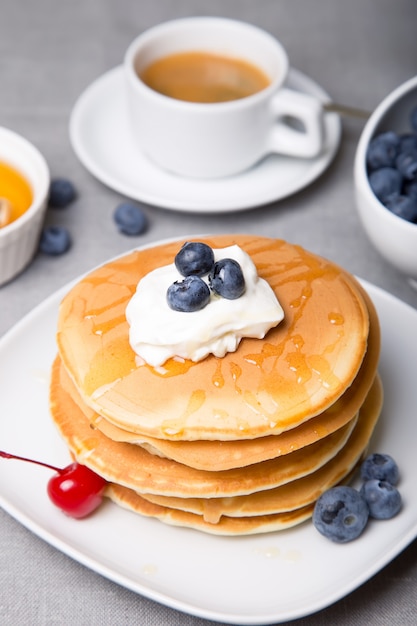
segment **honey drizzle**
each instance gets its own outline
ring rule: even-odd
[[[224,386],[225,382],[224,375],[223,377],[222,370],[222,364],[221,359],[217,359],[216,368],[215,372],[212,377],[212,382],[214,386],[220,388]]]
[[[165,420],[162,425],[162,431],[171,438],[180,437],[183,430],[183,425],[191,415],[198,411],[205,403],[206,393],[204,390],[200,389],[192,392],[189,399],[187,406],[183,414],[178,419]]]
[[[242,368],[237,364],[233,362],[230,365],[230,369],[232,377],[232,379],[234,382],[234,387],[236,392],[240,394],[242,393],[242,391],[238,384],[239,379],[242,374]]]
[[[311,369],[302,350],[304,343],[304,338],[298,333],[293,332],[296,326],[313,294],[313,283],[317,280],[332,280],[340,273],[335,268],[316,257],[305,252],[303,248],[297,247],[300,254],[300,258],[288,263],[284,263],[272,273],[270,269],[272,264],[268,264],[268,280],[279,295],[279,288],[290,281],[298,283],[302,286],[298,295],[289,304],[292,316],[292,322],[287,321],[290,316],[286,311],[285,318],[288,329],[284,341],[274,344],[265,342],[260,353],[245,355],[245,360],[261,368],[266,360],[272,357],[276,360],[282,357],[288,343],[292,343],[295,348],[293,352],[289,352],[286,358],[289,365],[289,369],[297,373],[297,379],[300,384],[305,383],[311,376]],[[328,317],[331,324],[343,325],[344,321],[343,316],[333,311]],[[259,274],[266,279],[266,274],[262,266],[258,266]],[[284,281],[279,281],[280,269],[288,278]],[[315,357],[316,371],[319,371],[319,359]],[[325,350],[330,350],[329,345]]]
[[[7,204],[7,212],[4,210],[5,219],[0,222],[0,227],[8,225],[20,217],[31,205],[33,201],[33,192],[29,183],[23,175],[14,167],[5,162],[0,161],[0,204]]]

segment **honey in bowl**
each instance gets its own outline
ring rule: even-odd
[[[138,72],[140,78],[149,87],[162,94],[175,99],[203,103],[218,103],[241,99],[259,92],[270,84],[270,80],[262,70],[246,60],[218,55],[205,52],[194,51],[172,54],[155,60],[142,71]]]
[[[31,186],[24,176],[15,168],[6,162],[0,161],[0,228],[6,226],[16,220],[31,206],[33,199],[33,194]]]

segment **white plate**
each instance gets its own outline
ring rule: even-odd
[[[46,483],[51,474],[49,470],[19,461],[0,459],[0,505],[26,527],[71,557],[123,586],[166,605],[190,614],[233,624],[270,624],[302,617],[330,605],[363,583],[403,550],[417,536],[417,500],[414,493],[417,480],[414,433],[417,396],[414,365],[417,359],[417,311],[376,287],[365,284],[379,311],[383,337],[381,370],[386,396],[383,412],[371,449],[391,454],[399,461],[401,472],[400,488],[405,506],[397,517],[389,521],[372,521],[361,538],[347,545],[336,545],[319,535],[310,521],[292,530],[244,538],[225,538],[206,535],[197,531],[171,527],[156,520],[142,518],[108,501],[88,519],[78,521],[65,516],[50,503],[46,494]],[[0,441],[3,450],[39,459],[62,467],[69,463],[70,457],[48,415],[48,382],[49,370],[56,351],[54,333],[59,302],[68,286],[51,297],[15,326],[0,342],[2,390],[0,398]]]
[[[331,112],[325,115],[325,145],[321,155],[313,159],[300,159],[277,156],[270,156],[255,167],[241,175],[209,181],[181,178],[158,168],[143,155],[134,144],[128,126],[126,109],[123,68],[116,67],[92,83],[77,100],[71,115],[69,128],[71,143],[79,159],[92,174],[109,187],[131,198],[164,208],[201,213],[234,211],[252,208],[282,199],[300,190],[316,179],[325,170],[332,160],[339,145],[341,133],[341,124],[339,116]],[[295,69],[290,69],[288,85],[294,89],[314,95],[327,102],[330,98],[318,85]]]

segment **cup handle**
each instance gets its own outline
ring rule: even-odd
[[[313,157],[318,155],[323,148],[323,107],[321,102],[312,96],[291,90],[287,88],[282,88],[271,101],[271,111],[274,121],[269,144],[270,151],[291,156],[304,157]],[[299,130],[289,124],[291,119],[301,123],[303,129]]]

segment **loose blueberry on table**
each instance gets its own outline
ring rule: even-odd
[[[48,203],[51,208],[66,208],[70,203],[74,201],[77,195],[75,187],[70,180],[63,178],[56,178],[51,180]]]
[[[71,247],[71,238],[69,232],[65,227],[59,226],[45,226],[42,231],[39,246],[40,251],[51,256],[57,256],[66,252]]]
[[[59,468],[42,462],[0,451],[0,457],[10,459],[15,459],[28,462],[48,468],[56,472],[48,482],[47,489],[48,496],[55,505],[71,517],[79,519],[87,516],[95,510],[101,504],[104,490],[107,484],[106,480],[85,466],[75,462],[63,468]]]
[[[135,204],[127,202],[123,202],[116,207],[113,217],[119,231],[126,235],[133,236],[143,234],[147,228],[148,224],[147,217],[141,208]]]

